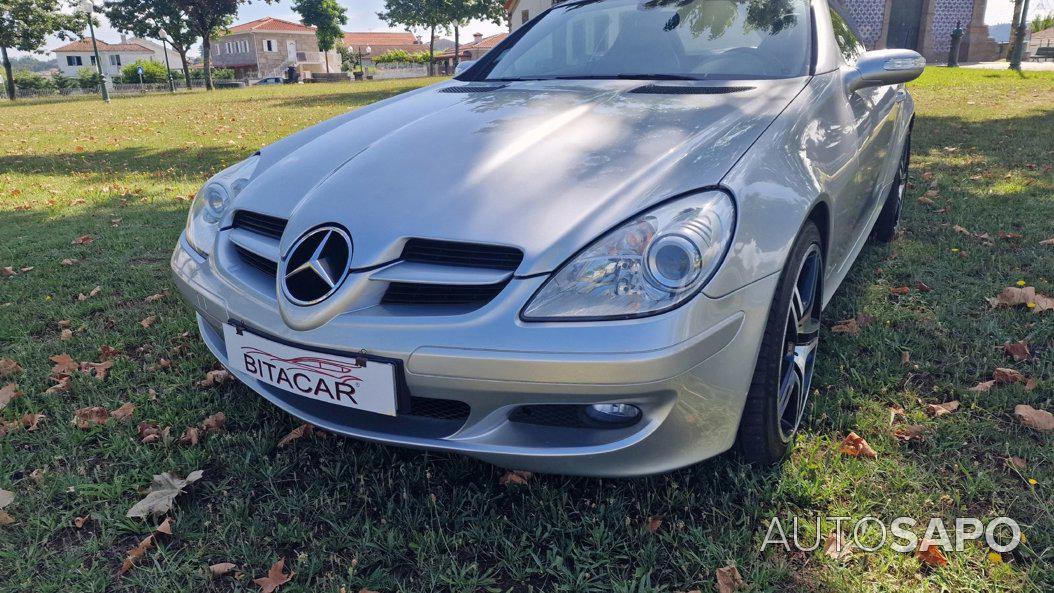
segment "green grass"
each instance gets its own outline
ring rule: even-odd
[[[1054,85],[1054,74],[932,69],[911,86],[919,107],[913,158],[915,177],[900,238],[887,247],[868,247],[826,313],[827,324],[862,313],[875,319],[856,336],[824,333],[811,417],[790,462],[773,473],[747,467],[726,456],[668,475],[626,481],[534,476],[526,486],[499,486],[500,469],[462,457],[378,446],[341,438],[304,439],[279,450],[276,442],[299,423],[238,385],[194,386],[215,363],[197,338],[192,314],[175,294],[149,304],[143,298],[170,287],[167,259],[184,223],[187,199],[210,174],[272,141],[320,120],[425,83],[421,81],[284,87],[179,95],[0,106],[0,265],[35,270],[0,280],[0,357],[19,361],[25,370],[13,378],[25,394],[0,412],[6,422],[33,411],[48,415],[38,430],[0,436],[0,486],[17,494],[7,511],[17,522],[0,528],[0,591],[244,591],[280,556],[297,575],[281,591],[575,591],[713,591],[714,569],[733,562],[757,591],[1054,591],[1054,482],[1052,438],[1018,426],[1010,414],[1017,402],[1054,411],[1054,315],[990,309],[984,300],[1020,279],[1054,295],[1054,248],[1037,244],[1054,234]],[[913,517],[924,526],[929,517],[1009,516],[1021,523],[1028,541],[996,566],[977,542],[949,555],[950,565],[934,571],[891,549],[858,554],[842,565],[817,552],[759,551],[770,517],[821,515]],[[127,575],[116,576],[123,557],[158,523],[124,517],[153,475],[167,470],[183,475],[198,468],[206,475],[175,503],[173,536],[161,539]],[[78,360],[97,360],[103,344],[122,350],[105,382],[77,374],[69,394],[46,394],[52,356],[66,351]],[[220,410],[228,416],[227,428],[195,447],[175,443],[139,444],[135,425],[144,420],[171,427],[175,434]],[[132,421],[82,431],[69,423],[75,409],[95,404],[113,409],[126,401],[138,405]],[[890,434],[888,406],[895,403],[929,430],[924,443],[899,444]],[[1008,365],[1040,380],[1034,392],[1007,385],[979,395],[966,389]],[[849,460],[836,450],[849,430],[864,436],[879,453],[876,461]],[[1021,339],[1030,342],[1036,358],[1016,364],[998,346]],[[925,403],[962,400],[962,409],[936,421],[922,414]],[[1019,232],[1023,239],[985,242],[953,231],[956,223],[976,233]],[[245,577],[208,579],[207,565],[237,562]],[[929,186],[922,172],[930,171],[939,191],[934,207],[914,202]],[[893,297],[889,288],[921,281],[934,290]],[[1018,472],[1005,461],[1010,454],[1027,458],[1027,468]],[[665,517],[656,534],[642,529],[649,516]],[[59,320],[70,320],[73,338],[61,341]],[[85,233],[96,238],[89,246],[69,243]],[[92,299],[76,300],[98,284],[103,290]],[[138,322],[150,314],[159,320],[147,329]],[[78,530],[72,520],[87,515],[91,520]],[[152,369],[164,357],[172,368]]]

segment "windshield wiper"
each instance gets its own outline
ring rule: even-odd
[[[567,80],[574,80],[578,79],[587,80],[617,80],[621,79],[630,80],[701,80],[701,78],[686,75],[668,74],[630,73],[619,73],[621,74],[603,75],[585,75],[563,76],[555,76],[554,79]]]

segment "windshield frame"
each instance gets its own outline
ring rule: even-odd
[[[650,80],[713,82],[736,80],[780,80],[815,75],[818,55],[818,37],[814,0],[803,0],[806,7],[806,35],[809,45],[806,49],[807,60],[805,73],[799,76],[785,77],[757,75],[746,77],[739,76],[733,77],[707,76],[702,77],[672,76],[659,73],[643,74],[639,77],[617,76],[603,77],[581,76],[554,76],[519,78],[487,78],[502,56],[507,52],[533,27],[552,11],[578,5],[600,3],[606,0],[568,0],[551,6],[521,26],[483,56],[464,72],[452,79],[465,82],[486,82],[501,83],[529,81]]]

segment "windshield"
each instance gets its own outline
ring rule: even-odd
[[[489,63],[483,74],[487,80],[584,79],[594,78],[675,79],[744,79],[797,77],[808,72],[810,35],[805,0],[583,0],[556,7],[531,24],[523,36]]]

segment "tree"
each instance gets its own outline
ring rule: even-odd
[[[187,15],[171,0],[105,0],[104,12],[112,26],[117,29],[144,38],[160,39],[160,29],[166,32],[168,42],[180,57],[186,87],[190,89],[192,85],[187,53],[199,37],[192,31],[187,22]]]
[[[8,49],[32,52],[37,51],[49,35],[57,34],[61,38],[66,39],[69,33],[79,30],[80,26],[74,16],[60,13],[58,0],[0,0],[0,53],[5,73],[7,95],[10,100],[15,100],[15,84],[12,65],[8,55]]]
[[[1045,15],[1036,15],[1031,22],[1031,31],[1034,33],[1039,32],[1054,27],[1054,11]]]
[[[449,5],[450,0],[385,0],[385,12],[378,13],[378,17],[392,26],[403,26],[407,28],[418,27],[428,28],[430,33],[428,71],[429,75],[434,75],[434,47],[436,28],[445,30],[452,21]]]
[[[138,67],[143,67],[142,81],[145,83],[163,83],[167,82],[167,71],[163,64],[150,60],[138,60],[134,63],[123,66],[121,73],[122,78],[125,83],[139,83]]]
[[[340,26],[347,23],[347,11],[334,0],[295,0],[292,7],[302,18],[304,24],[316,27],[316,37],[319,48],[323,53],[327,74],[330,70],[328,52],[333,49],[337,41],[343,38],[343,32]]]
[[[211,38],[222,33],[232,21],[238,10],[239,0],[170,0],[186,17],[189,30],[202,39],[202,52],[206,90],[213,90],[213,77],[211,69]]]
[[[460,61],[460,46],[459,29],[472,20],[487,20],[499,25],[504,21],[506,15],[503,2],[499,0],[449,0],[448,4],[449,16],[454,32],[454,61],[455,67]]]

